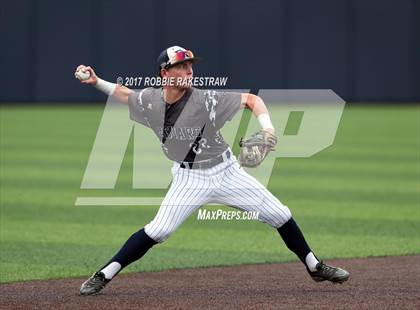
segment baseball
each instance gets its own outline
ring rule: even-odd
[[[90,73],[91,72],[87,71],[78,70],[75,75],[76,75],[76,79],[77,78],[80,80],[86,80],[90,78]]]

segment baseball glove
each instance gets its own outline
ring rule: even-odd
[[[259,165],[266,157],[269,152],[274,150],[274,148],[277,142],[277,137],[269,132],[264,130],[260,130],[252,135],[247,139],[241,138],[239,143],[240,147],[240,152],[239,161],[242,167],[255,167]]]

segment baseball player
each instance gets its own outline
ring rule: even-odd
[[[162,150],[167,157],[174,162],[172,169],[172,183],[154,219],[143,228],[133,234],[109,261],[81,285],[80,294],[85,295],[97,294],[124,268],[140,258],[153,246],[164,241],[195,211],[203,205],[213,202],[227,205],[246,211],[258,212],[260,221],[266,223],[276,229],[288,248],[297,255],[306,268],[313,280],[341,283],[349,279],[349,273],[343,269],[327,265],[318,259],[308,245],[300,229],[294,220],[288,207],[283,204],[259,182],[243,170],[242,166],[253,167],[259,165],[274,147],[277,141],[274,128],[267,109],[261,98],[252,94],[198,89],[177,81],[193,78],[193,64],[199,59],[190,51],[178,46],[173,46],[164,50],[156,60],[160,76],[169,83],[160,88],[146,88],[138,92],[121,85],[108,82],[99,78],[91,67],[82,65],[77,67],[75,75],[82,83],[90,85],[121,102],[128,104],[130,118],[154,131],[161,143]],[[219,130],[242,108],[250,108],[263,129],[242,142],[238,162]],[[80,72],[89,73],[90,77],[84,80],[80,78]]]

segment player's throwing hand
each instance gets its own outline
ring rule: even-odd
[[[80,65],[76,69],[74,73],[75,78],[78,79],[81,83],[91,85],[101,91],[110,96],[112,95],[116,100],[127,104],[129,95],[134,92],[127,87],[106,81],[97,76],[94,70],[90,66]]]
[[[86,84],[96,85],[98,80],[97,76],[95,72],[90,66],[80,65],[76,68],[76,69],[74,74],[76,79],[80,80],[81,83]]]

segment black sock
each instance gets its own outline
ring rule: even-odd
[[[277,229],[277,230],[288,248],[297,255],[302,262],[306,265],[305,257],[311,252],[311,250],[306,241],[301,231],[296,223],[292,217],[291,219],[284,224],[284,225]]]
[[[128,265],[135,261],[139,259],[153,246],[157,243],[145,233],[144,228],[131,235],[130,237],[125,243],[122,247],[117,253],[105,266],[100,269],[106,268],[105,267],[112,262],[118,262],[121,266],[121,270]]]

